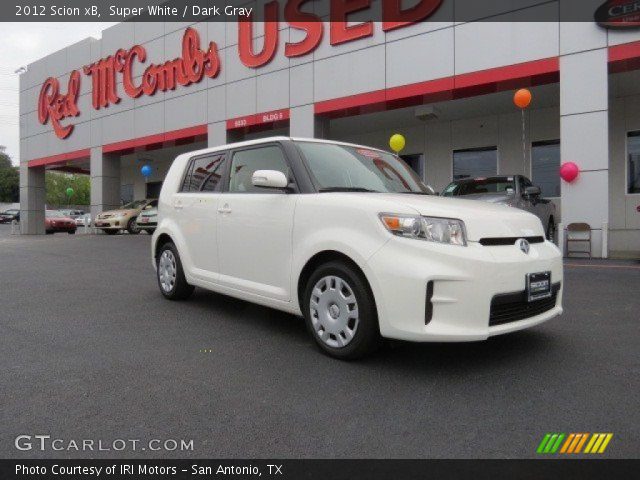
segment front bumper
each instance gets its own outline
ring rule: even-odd
[[[549,242],[532,244],[528,255],[514,245],[489,247],[471,241],[467,247],[443,245],[403,238],[393,238],[367,261],[367,273],[377,304],[381,333],[383,337],[414,341],[471,341],[484,340],[491,336],[531,327],[561,314],[563,272],[561,255],[556,246]],[[551,283],[557,285],[556,300],[545,308],[530,308],[523,304],[525,315],[510,321],[490,325],[492,299],[497,296],[525,292],[526,274],[551,271]],[[428,289],[432,295],[429,301]]]
[[[60,232],[77,231],[77,226],[74,224],[72,225],[50,225],[45,229],[49,231]]]
[[[104,229],[116,229],[118,230],[126,228],[126,222],[127,220],[120,217],[115,218],[101,219],[96,219],[95,224],[94,223],[95,228]]]

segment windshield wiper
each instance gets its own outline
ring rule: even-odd
[[[321,188],[318,190],[320,193],[339,192],[357,192],[378,193],[383,193],[378,191],[365,188],[357,187],[328,187],[326,188]]]

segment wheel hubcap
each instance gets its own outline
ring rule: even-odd
[[[161,255],[158,266],[158,276],[162,290],[167,293],[171,292],[174,287],[176,280],[176,273],[177,271],[175,255],[169,250],[164,250]]]
[[[357,330],[359,322],[358,304],[352,288],[346,281],[336,276],[325,276],[315,284],[311,294],[310,307],[311,320],[314,331],[321,341],[327,345],[336,348],[344,347],[351,342]]]

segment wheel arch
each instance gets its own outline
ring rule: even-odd
[[[162,246],[166,244],[167,243],[175,243],[172,238],[169,234],[162,232],[157,238],[155,242],[154,249],[154,258],[157,262],[158,255]]]
[[[376,312],[378,311],[377,303],[375,297],[370,281],[364,271],[356,261],[346,254],[337,250],[323,250],[316,253],[310,258],[307,261],[302,269],[298,278],[296,292],[297,294],[298,304],[302,310],[303,303],[303,298],[304,290],[309,279],[313,273],[319,266],[332,261],[342,261],[354,269],[363,279],[368,289],[375,306]]]

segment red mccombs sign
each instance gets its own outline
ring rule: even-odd
[[[121,101],[118,85],[122,85],[123,93],[133,99],[143,95],[152,96],[158,91],[175,90],[178,86],[183,87],[202,81],[203,77],[214,78],[220,73],[221,63],[216,43],[212,41],[203,50],[198,32],[188,27],[183,35],[181,57],[158,64],[150,63],[138,80],[133,77],[135,64],[146,64],[147,52],[143,46],[136,45],[128,49],[119,49],[114,54],[83,67],[81,72],[92,79],[92,107],[97,110]],[[319,46],[327,29],[330,45],[337,45],[371,36],[374,32],[374,22],[368,21],[354,24],[348,20],[349,15],[370,7],[372,0],[330,0],[330,22],[322,22],[318,16],[302,11],[302,7],[310,0],[287,0],[284,10],[284,20],[290,27],[305,32],[304,38],[298,42],[286,42],[283,54],[287,57],[298,57],[310,54]],[[38,101],[38,119],[43,125],[51,121],[55,135],[61,139],[67,138],[73,130],[73,124],[62,126],[61,121],[80,114],[77,104],[81,80],[80,70],[73,70],[70,75],[66,93],[61,93],[59,81],[51,76],[42,85]],[[238,53],[240,61],[247,67],[258,68],[270,63],[278,52],[279,39],[280,3],[275,0],[264,5],[264,34],[260,51],[254,49],[252,15],[238,20]],[[382,16],[381,28],[385,32],[406,26],[428,18],[439,8],[443,0],[422,0],[410,8],[402,9],[402,0],[381,0]]]

